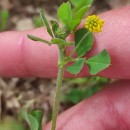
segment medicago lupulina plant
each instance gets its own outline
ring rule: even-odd
[[[30,35],[28,35],[28,38],[35,41],[39,42],[43,42],[44,44],[48,44],[49,46],[56,45],[57,45],[59,51],[58,70],[57,81],[55,98],[54,99],[54,103],[52,119],[52,123],[51,130],[55,130],[56,128],[56,123],[58,112],[59,103],[61,87],[62,87],[62,83],[64,75],[64,72],[67,71],[72,74],[77,75],[82,69],[84,65],[88,65],[89,71],[91,75],[95,75],[110,66],[110,57],[108,53],[105,49],[103,50],[98,54],[93,57],[89,58],[86,58],[86,54],[92,49],[94,41],[93,38],[93,33],[98,33],[102,32],[102,28],[104,25],[104,21],[100,19],[100,17],[95,15],[89,16],[86,18],[86,22],[84,23],[84,27],[79,29],[78,26],[81,22],[84,17],[84,16],[90,7],[92,3],[92,0],[70,0],[70,2],[63,3],[58,9],[57,14],[57,15],[59,22],[52,20],[51,19],[50,24],[45,16],[45,15],[43,10],[40,11],[40,15],[49,35],[51,36],[51,40],[49,41],[46,40],[41,38]],[[73,34],[74,34],[74,42],[72,41],[67,41],[66,39],[68,35]],[[74,46],[74,48],[70,53],[69,55],[66,55],[66,49],[70,46]],[[75,52],[77,55],[76,59],[74,56]],[[68,67],[68,63],[73,63],[70,65]],[[34,130],[38,130],[38,126],[37,129],[32,129]],[[71,4],[73,5],[73,10],[71,5]],[[34,116],[37,112],[33,114]]]

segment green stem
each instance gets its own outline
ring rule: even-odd
[[[59,101],[60,97],[60,93],[62,85],[63,78],[64,72],[64,67],[63,63],[64,59],[64,53],[62,49],[60,47],[59,50],[59,60],[58,65],[59,63],[58,67],[59,66],[58,72],[57,83],[56,88],[56,92],[54,100],[53,112],[52,117],[52,123],[51,130],[55,130],[56,126],[57,117],[59,108],[59,104],[60,100]]]

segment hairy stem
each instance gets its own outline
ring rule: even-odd
[[[51,130],[55,130],[56,126],[57,117],[59,108],[60,96],[60,95],[62,84],[64,72],[64,67],[63,63],[64,59],[64,54],[62,53],[64,53],[62,49],[59,48],[59,58],[58,67],[59,65],[58,74],[57,80],[56,91],[54,101],[53,111],[52,118],[52,123]]]

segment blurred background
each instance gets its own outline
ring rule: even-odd
[[[35,77],[33,78],[2,78],[1,76],[0,81],[0,130],[26,130],[26,126],[22,118],[21,113],[22,108],[26,107],[30,110],[38,108],[44,111],[43,124],[51,120],[51,115],[55,90],[56,80],[54,79],[43,79]],[[46,14],[49,19],[56,19],[56,11],[59,5],[66,0],[0,0],[0,32],[11,30],[26,30],[35,28],[43,26],[43,25],[39,17],[39,9],[42,8],[46,11]],[[63,84],[60,108],[60,113],[64,111],[84,99],[103,89],[103,85],[104,85],[115,80],[99,77],[87,78],[65,79]],[[123,6],[130,4],[130,0],[94,0],[93,5],[89,11],[89,14],[98,14],[102,12]]]

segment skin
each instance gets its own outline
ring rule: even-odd
[[[100,92],[88,99],[82,102],[71,108],[59,116],[57,126],[57,130],[119,130],[130,130],[130,101],[129,103],[130,95],[130,59],[130,12],[130,6],[106,12],[101,14],[101,18],[105,20],[105,26],[102,33],[94,34],[94,40],[95,38],[94,46],[91,52],[86,56],[89,57],[98,53],[105,48],[107,49],[111,57],[112,62],[110,67],[98,75],[112,78],[122,79],[122,80],[112,84],[106,86],[104,90]],[[40,28],[34,30],[18,32],[15,31],[11,32],[5,32],[0,34],[0,75],[4,77],[30,77],[35,76],[47,78],[52,78],[56,77],[57,73],[57,66],[58,54],[57,47],[53,45],[54,46],[49,47],[48,45],[41,43],[37,43],[28,39],[26,35],[30,34],[41,37],[45,39],[50,40],[50,38],[46,32],[45,28]],[[80,77],[85,76],[89,76],[88,69],[87,67],[84,67],[82,72],[77,76]],[[50,130],[50,123],[43,128],[43,130]],[[73,76],[65,72],[65,77],[71,77]],[[68,39],[73,41],[73,36],[69,36]],[[67,55],[72,48],[73,47],[67,49]]]

